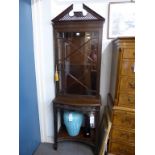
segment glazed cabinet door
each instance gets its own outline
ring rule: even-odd
[[[90,95],[96,95],[97,89],[96,87],[97,83],[97,78],[98,74],[97,73],[98,51],[98,41],[99,43],[98,37],[99,33],[97,32],[58,32],[56,33],[57,37],[57,54],[58,52],[56,65],[58,66],[58,70],[60,78],[59,83],[59,93],[66,94]]]

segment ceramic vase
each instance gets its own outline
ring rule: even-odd
[[[83,114],[79,112],[75,112],[65,111],[63,115],[64,123],[66,127],[67,131],[70,136],[77,136],[79,134],[81,126],[82,126],[83,118]]]

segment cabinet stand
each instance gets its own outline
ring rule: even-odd
[[[56,97],[53,101],[54,122],[54,149],[57,150],[57,143],[61,141],[75,141],[87,144],[87,145],[91,146],[95,153],[95,155],[99,154],[98,153],[98,134],[97,134],[99,130],[99,121],[100,107],[101,103],[100,98],[95,98],[73,97]],[[82,127],[78,136],[72,137],[68,135],[64,125],[63,122],[62,116],[63,110],[67,110],[76,111],[82,112],[84,114],[88,114],[92,111],[95,115],[95,128],[91,128],[90,135],[91,136],[87,137],[84,134],[84,127]],[[61,119],[61,126],[58,132],[58,110],[60,111]]]

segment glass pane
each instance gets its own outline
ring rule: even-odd
[[[58,54],[58,67],[60,79],[59,86],[59,91],[62,93],[72,94],[91,95],[96,95],[96,83],[97,71],[96,73],[97,65],[98,45],[98,33],[96,32],[64,32],[60,33],[57,33]]]

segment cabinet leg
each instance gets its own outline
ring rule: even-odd
[[[54,150],[57,150],[57,109],[54,104],[53,102],[53,107],[54,121],[54,145],[53,146]]]
[[[97,137],[99,137],[98,133],[99,129],[99,112],[96,112],[95,123],[96,121],[96,131],[95,136],[96,138],[95,143],[96,143],[95,150],[95,155],[98,155],[99,153],[99,145],[98,147],[99,142],[99,138]]]
[[[99,155],[98,147],[95,147],[94,151],[94,155]]]
[[[54,143],[53,146],[54,150],[57,150],[57,143]]]
[[[98,146],[96,146],[94,150],[94,155],[99,155],[98,148]]]

